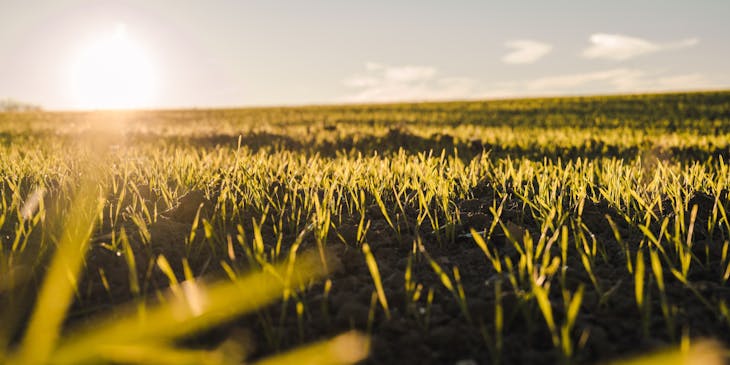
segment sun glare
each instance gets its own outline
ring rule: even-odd
[[[155,83],[155,72],[150,59],[144,49],[137,44],[128,36],[125,25],[119,25],[113,33],[98,38],[81,49],[72,67],[71,74],[71,82],[74,95],[78,107],[85,109],[128,109],[145,107],[149,106],[154,95]]]

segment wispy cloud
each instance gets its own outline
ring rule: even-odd
[[[416,66],[412,65],[398,66],[391,66],[375,62],[366,62],[365,67],[370,75],[365,77],[372,79],[372,75],[382,73],[385,79],[397,82],[408,82],[432,79],[436,73],[436,69],[434,67],[426,66]]]
[[[614,90],[619,91],[630,90],[638,85],[641,78],[645,76],[645,72],[640,70],[632,69],[619,68],[613,69],[582,73],[577,73],[549,76],[527,81],[524,84],[526,90],[533,91],[557,91],[574,90],[587,85],[601,83],[611,86]]]
[[[721,87],[722,86],[711,81],[704,75],[699,73],[692,73],[690,74],[686,74],[666,76],[658,78],[656,83],[658,87],[673,90],[678,90],[689,87],[694,88],[704,88],[708,89]]]
[[[672,49],[676,49],[690,47],[696,45],[700,40],[696,38],[690,38],[668,43],[656,43],[640,38],[616,34],[597,33],[590,36],[591,45],[582,52],[582,57],[590,59],[605,59],[619,61],[627,60],[638,56]]]
[[[337,102],[381,102],[480,99],[528,96],[565,95],[607,93],[627,93],[711,89],[721,87],[726,84],[718,83],[716,79],[700,73],[673,74],[665,70],[649,70],[634,68],[615,68],[602,70],[561,74],[528,79],[489,83],[484,83],[472,78],[444,76],[440,75],[436,68],[428,66],[391,66],[383,64],[367,63],[364,72],[343,80],[345,85],[355,90],[352,94],[339,98]]]
[[[624,92],[628,93],[641,92],[672,91],[709,89],[722,87],[705,75],[700,73],[680,74],[669,74],[665,71],[648,71],[640,69],[626,68],[617,68],[590,72],[565,74],[545,77],[515,83],[511,87],[532,95],[589,93],[604,92]]]
[[[535,62],[542,58],[552,51],[553,46],[549,44],[532,40],[516,40],[506,42],[505,46],[512,49],[511,53],[506,54],[502,59],[503,62],[509,64],[530,64]]]
[[[366,72],[352,76],[344,80],[345,85],[354,89],[359,89],[355,94],[344,97],[344,101],[355,102],[381,102],[456,99],[471,98],[478,94],[479,83],[472,79],[460,77],[443,77],[439,75],[435,67],[418,65],[392,66],[379,63],[370,62],[365,65]]]

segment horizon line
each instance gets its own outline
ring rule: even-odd
[[[0,114],[12,113],[117,113],[181,111],[192,110],[200,111],[258,109],[287,109],[308,108],[345,107],[390,106],[402,104],[408,105],[415,104],[433,104],[446,103],[450,104],[498,101],[521,101],[545,99],[619,97],[662,95],[719,93],[730,93],[730,87],[714,89],[693,89],[650,91],[621,92],[587,93],[530,94],[505,96],[465,98],[423,99],[384,101],[343,101],[300,103],[288,103],[224,105],[214,106],[180,106],[158,107],[124,108],[120,109],[106,108],[80,108],[76,109],[70,108],[46,109],[41,105],[17,101],[22,105],[37,106],[41,110],[15,111],[4,111],[0,110]],[[10,97],[1,100],[15,100]]]

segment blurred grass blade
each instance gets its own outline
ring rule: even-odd
[[[166,343],[217,325],[268,304],[280,297],[284,291],[285,281],[281,278],[287,273],[287,263],[272,268],[275,272],[266,271],[249,275],[234,281],[214,284],[207,289],[201,283],[186,281],[195,288],[185,287],[185,296],[174,297],[165,304],[147,308],[147,315],[143,317],[135,316],[132,311],[129,316],[118,319],[98,320],[88,327],[72,333],[68,340],[64,341],[53,355],[54,364],[70,364],[93,361],[99,358],[99,348],[109,344],[122,345],[143,344],[149,342]],[[292,286],[297,287],[312,280],[321,278],[326,274],[317,257],[311,254],[303,254],[298,258],[292,278]]]
[[[579,288],[569,303],[568,308],[566,315],[566,319],[567,327],[572,328],[578,315],[582,301],[583,297],[584,289],[583,285],[580,285]]]
[[[644,285],[645,265],[643,257],[643,251],[639,250],[636,255],[635,269],[634,276],[635,299],[638,306],[641,310],[643,308],[644,292]]]
[[[354,364],[366,358],[369,351],[369,342],[368,338],[355,332],[348,332],[335,338],[301,348],[255,363],[255,365],[337,365]]]
[[[556,347],[559,345],[559,341],[558,334],[553,315],[552,306],[550,300],[549,300],[547,291],[541,286],[535,285],[533,288],[533,292],[537,301],[539,307],[547,324],[552,336],[553,343]]]
[[[206,351],[208,350],[188,350],[162,346],[154,343],[150,344],[130,345],[111,345],[100,347],[101,360],[119,364],[143,364],[172,365],[229,365],[240,364],[243,359],[232,358],[220,350]]]
[[[99,189],[96,183],[95,174],[87,172],[79,188],[73,198],[69,213],[65,219],[63,233],[47,272],[34,307],[28,328],[15,355],[9,359],[8,364],[41,364],[46,362],[52,352],[60,333],[61,326],[75,291],[80,272],[96,219],[103,206]]]
[[[705,340],[692,345],[688,350],[683,351],[679,348],[675,349],[642,356],[631,359],[611,362],[607,365],[722,365],[726,364],[725,359],[725,350],[716,342]]]

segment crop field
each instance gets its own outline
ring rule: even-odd
[[[201,110],[99,112],[29,112],[0,114],[0,360],[14,364],[149,363],[178,364],[259,362],[263,364],[600,364],[618,361],[724,364],[730,333],[730,92],[433,103]]]

